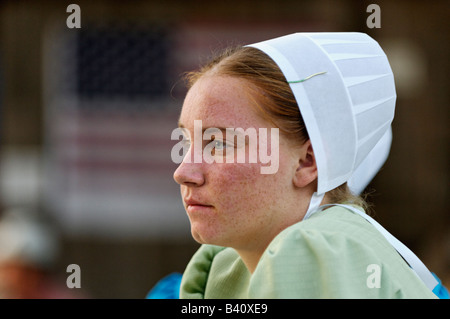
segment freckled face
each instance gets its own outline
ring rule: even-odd
[[[261,174],[262,163],[238,163],[214,162],[209,164],[204,161],[198,163],[183,161],[174,173],[174,178],[180,185],[182,198],[191,224],[191,231],[194,238],[198,242],[243,249],[249,249],[266,244],[283,229],[292,223],[292,210],[295,206],[292,194],[294,188],[292,179],[298,163],[292,153],[284,136],[279,136],[279,168],[276,174]],[[193,158],[192,154],[196,148],[194,144],[194,120],[202,120],[202,128],[254,128],[258,132],[259,128],[267,128],[268,133],[273,126],[258,115],[252,106],[254,100],[250,98],[247,81],[238,78],[213,75],[205,75],[197,81],[189,91],[184,102],[179,122],[191,135],[191,143],[187,156]],[[227,156],[217,151],[214,156]],[[246,155],[249,150],[246,144]],[[270,133],[269,135],[269,151],[270,149]],[[210,140],[202,142],[209,144]]]

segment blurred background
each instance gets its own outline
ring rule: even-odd
[[[393,127],[394,138],[390,157],[385,166],[368,188],[376,219],[410,248],[450,287],[449,142],[449,55],[450,1],[375,1],[348,0],[270,1],[266,0],[190,1],[80,1],[0,1],[0,297],[33,298],[143,298],[159,279],[173,272],[181,272],[198,246],[190,236],[189,224],[180,199],[178,186],[171,177],[175,168],[169,153],[175,143],[169,136],[175,127],[185,92],[181,74],[194,69],[213,52],[231,44],[247,44],[298,31],[362,31],[374,37],[386,51],[396,78],[398,101]],[[76,263],[81,269],[81,289],[66,288],[67,267]],[[66,20],[72,12],[66,12],[67,6],[75,2],[81,9],[81,28],[67,28]],[[381,28],[369,28],[367,5],[377,3],[381,10]]]

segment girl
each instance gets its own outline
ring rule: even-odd
[[[390,144],[390,129],[396,98],[393,75],[385,54],[374,40],[362,33],[298,33],[243,47],[228,49],[198,71],[188,74],[189,88],[179,119],[179,126],[185,130],[188,149],[185,159],[174,173],[174,178],[181,186],[181,195],[191,226],[192,237],[202,245],[188,265],[182,279],[180,298],[437,298],[432,292],[437,282],[420,261],[364,212],[366,204],[357,194],[367,185],[386,159]],[[252,141],[248,135],[243,145],[238,146],[234,137],[227,136],[226,128],[279,130],[279,137],[271,139],[258,134],[258,144],[263,140],[278,153],[278,170],[272,174],[261,174],[261,166],[268,165],[259,160],[235,161],[238,147],[248,151]],[[194,121],[201,120],[203,129],[217,129],[223,134],[210,134],[208,140],[195,138]],[[208,154],[214,161],[194,161],[195,153],[207,146],[214,146]],[[194,143],[202,143],[202,147],[194,147]]]

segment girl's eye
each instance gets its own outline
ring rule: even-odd
[[[215,140],[214,148],[217,150],[222,150],[226,148],[226,143],[223,143],[225,142],[219,140]]]

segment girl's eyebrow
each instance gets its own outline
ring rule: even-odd
[[[202,127],[202,133],[203,133],[208,129],[217,129],[223,132],[226,132],[227,128],[221,127],[212,126],[210,127]],[[185,129],[185,126],[180,122],[178,122],[178,127],[181,128]]]

